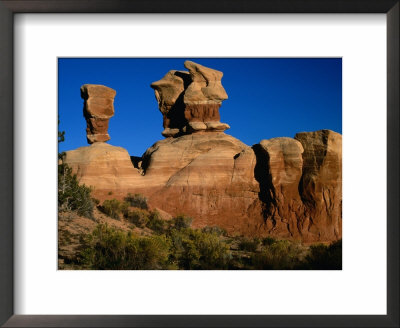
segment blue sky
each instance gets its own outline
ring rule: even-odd
[[[59,152],[86,146],[86,123],[83,117],[83,101],[80,97],[80,86],[87,83],[107,85],[117,91],[114,103],[115,113],[109,123],[110,144],[127,149],[130,155],[141,156],[147,148],[163,137],[162,116],[150,84],[160,79],[171,69],[186,70],[182,64],[187,59],[223,72],[222,83],[229,97],[220,108],[221,122],[229,124],[231,128],[224,131],[251,146],[265,139],[276,137],[293,137],[297,132],[330,129],[342,134],[342,63],[341,58],[159,58],[60,58],[58,62],[58,106],[61,130],[65,131],[65,141],[59,145]]]

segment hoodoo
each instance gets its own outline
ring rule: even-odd
[[[190,61],[185,61],[184,65],[190,72],[171,70],[160,80],[152,83],[151,86],[155,91],[155,95],[158,102],[160,111],[163,115],[163,122],[164,130],[161,134],[166,137],[178,136],[199,131],[223,131],[229,128],[229,125],[220,122],[220,118],[219,109],[223,100],[227,99],[228,97],[221,83],[223,73],[203,66]]]
[[[113,104],[116,91],[108,87],[101,85],[86,84],[81,87],[81,96],[84,100],[84,107],[83,112],[87,123],[87,127],[86,131],[87,135],[87,140],[89,144],[97,142],[104,142],[110,140],[108,132],[109,119],[114,115],[114,108]]]

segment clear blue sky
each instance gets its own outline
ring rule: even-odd
[[[80,86],[87,83],[107,85],[117,91],[114,104],[115,112],[109,123],[110,144],[123,147],[132,155],[141,156],[147,148],[157,141],[164,138],[161,134],[162,130],[162,116],[150,84],[160,79],[171,69],[186,70],[182,64],[187,59],[223,72],[222,83],[229,97],[220,108],[221,122],[227,123],[232,127],[224,132],[239,139],[250,146],[266,139],[277,137],[293,137],[297,132],[330,129],[342,134],[342,62],[340,58],[256,58],[97,58],[60,58],[58,62],[58,106],[60,122],[59,130],[64,130],[66,139],[60,146],[59,151],[71,150],[86,145],[86,123],[83,117],[83,101],[80,97]]]

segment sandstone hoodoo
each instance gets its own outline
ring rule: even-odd
[[[149,205],[160,209],[172,215],[185,214],[193,217],[193,227],[219,226],[227,230],[229,234],[261,237],[270,236],[277,238],[297,240],[309,243],[334,241],[341,238],[342,213],[341,164],[342,159],[341,134],[328,130],[298,133],[294,138],[276,138],[261,141],[251,147],[224,132],[230,126],[220,122],[219,107],[228,97],[221,83],[222,72],[188,61],[183,64],[189,71],[171,70],[160,80],[151,84],[163,117],[163,134],[166,138],[153,144],[140,158],[136,158],[134,167],[127,150],[103,143],[110,138],[100,122],[107,122],[114,112],[113,105],[114,91],[104,86],[86,85],[82,87],[82,94],[85,101],[85,117],[88,121],[88,141],[94,145],[66,152],[65,163],[71,166],[81,183],[92,186],[94,195],[101,200],[112,190],[114,197],[122,198],[128,193],[141,193],[147,197]]]
[[[192,80],[184,94],[185,116],[188,122],[187,130],[192,131],[199,131],[203,130],[212,131],[223,131],[229,128],[229,125],[220,122],[220,118],[219,109],[223,100],[226,100],[228,97],[221,83],[223,73],[219,71],[208,68],[190,61],[186,61],[184,64],[189,71]]]
[[[155,91],[155,95],[159,105],[159,109],[163,116],[163,124],[164,130],[161,134],[166,137],[177,135],[181,132],[181,129],[185,126],[186,122],[184,115],[183,93],[185,89],[190,82],[190,76],[187,72],[171,70],[160,80],[152,83],[151,86]]]
[[[159,108],[163,116],[163,122],[164,130],[161,134],[166,137],[178,136],[199,131],[223,131],[229,128],[229,125],[220,122],[220,118],[219,109],[223,100],[227,99],[228,97],[221,83],[223,73],[203,66],[190,61],[185,61],[184,65],[190,72],[171,70],[160,80],[152,83],[151,86],[155,91],[155,95],[159,104]]]
[[[97,142],[104,142],[110,140],[110,137],[108,133],[108,128],[109,120],[114,114],[114,107],[113,105],[116,91],[108,87],[101,85],[86,84],[81,87],[81,96],[84,100],[84,107],[83,112],[87,123],[87,127],[86,131],[87,135],[87,140],[89,144]]]

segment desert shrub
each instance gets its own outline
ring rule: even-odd
[[[121,207],[122,206],[121,202],[116,199],[112,199],[110,200],[105,200],[101,206],[99,208],[103,213],[109,216],[114,219],[118,220],[120,219]]]
[[[268,246],[273,245],[276,241],[277,240],[271,237],[267,237],[262,240],[262,245],[264,246]]]
[[[219,239],[218,235],[214,233],[206,233],[199,230],[195,230],[187,228],[182,228],[178,229],[172,229],[169,236],[172,245],[170,258],[172,262],[176,262],[179,268],[184,269],[224,269],[228,268],[231,257],[227,244]]]
[[[121,202],[119,208],[119,212],[125,217],[127,217],[129,212],[129,203],[125,202]]]
[[[173,229],[177,229],[177,230],[190,228],[191,225],[193,220],[192,218],[183,215],[179,215],[175,217],[170,221],[170,224]]]
[[[58,153],[59,164],[58,167],[58,211],[76,211],[78,214],[93,219],[93,212],[94,204],[91,197],[91,189],[84,185],[79,185],[79,183],[76,175],[72,173],[72,169],[67,164],[63,163],[65,152]],[[65,142],[65,131],[58,131],[58,143]],[[58,124],[61,122],[58,118]]]
[[[256,238],[252,239],[248,238],[244,238],[240,240],[239,245],[239,249],[245,251],[251,252],[255,252],[257,249],[260,243],[259,239]]]
[[[197,247],[201,255],[200,258],[200,263],[201,269],[225,269],[228,267],[231,256],[228,245],[219,239],[218,235],[214,233],[202,233],[196,230],[196,234],[194,240]]]
[[[200,254],[196,247],[195,243],[190,237],[189,233],[185,232],[181,230],[172,230],[169,236],[172,245],[170,258],[171,262],[175,263],[181,269],[197,269],[200,265]]]
[[[214,233],[220,236],[225,236],[227,235],[227,231],[224,229],[220,227],[216,226],[207,226],[205,227],[201,228],[202,232],[209,233]]]
[[[160,234],[164,232],[166,228],[166,223],[161,217],[160,213],[156,210],[155,210],[151,212],[150,213],[148,217],[149,219],[147,223],[147,227],[157,233]]]
[[[149,215],[148,211],[138,208],[135,209],[131,211],[130,212],[129,210],[126,217],[128,221],[132,223],[138,227],[143,228],[149,223]]]
[[[306,258],[306,269],[327,270],[342,270],[342,241],[340,240],[335,242],[328,246],[324,245],[314,245],[310,247],[310,251]]]
[[[133,194],[129,193],[128,194],[124,199],[130,206],[135,207],[142,209],[148,209],[147,201],[146,197],[141,194],[137,194],[131,195]]]
[[[263,250],[259,253],[254,253],[251,258],[251,262],[254,269],[271,270],[280,270],[297,269],[301,264],[301,255],[302,251],[301,247],[297,244],[286,240],[281,240],[273,242],[274,243],[263,248]]]
[[[162,269],[168,266],[169,245],[168,241],[164,236],[138,237],[128,232],[128,233],[100,224],[95,229],[92,233],[83,238],[83,247],[79,255],[81,263],[90,269],[105,270],[103,269],[120,270],[157,269]]]
[[[59,164],[58,167],[58,201],[59,211],[63,211],[67,210],[71,211],[77,211],[78,214],[89,218],[93,218],[93,211],[94,205],[93,201],[91,197],[91,189],[84,185],[79,185],[76,175],[72,173],[72,169],[66,164]]]

